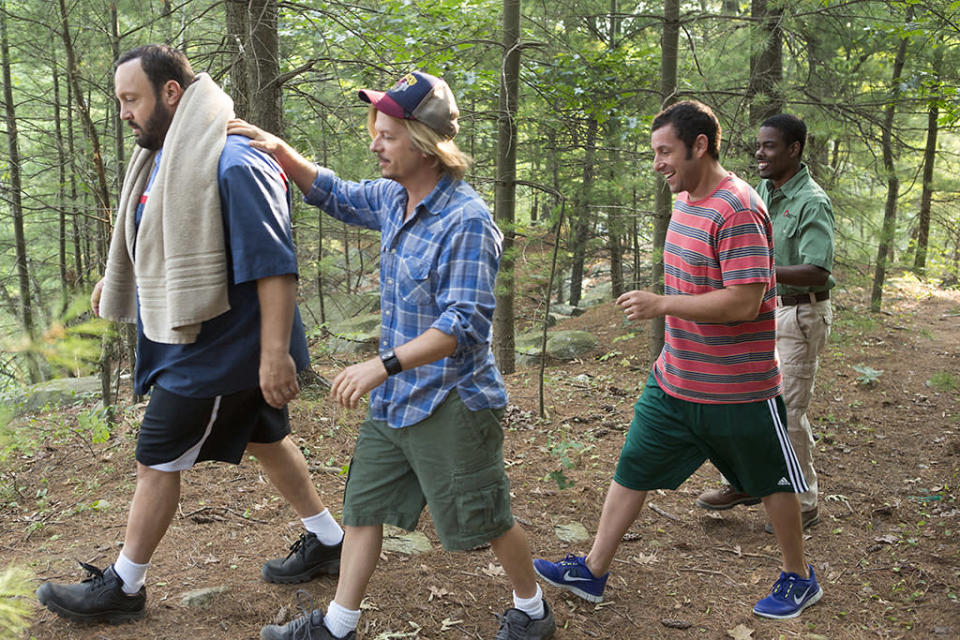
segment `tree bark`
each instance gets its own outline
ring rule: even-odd
[[[678,65],[679,19],[679,0],[665,0],[664,5],[664,21],[661,38],[661,82],[660,86],[661,108],[665,108],[676,101]],[[663,255],[666,234],[672,210],[672,195],[663,177],[658,173],[656,177],[656,187],[653,239],[652,278],[652,292],[663,295],[664,290],[664,266]],[[665,318],[661,316],[653,319],[650,326],[649,352],[652,360],[658,358],[664,346]]]
[[[227,36],[226,47],[230,57],[229,74],[231,85],[229,92],[234,101],[234,107],[236,116],[247,119],[249,90],[248,83],[246,47],[248,26],[247,13],[247,0],[227,0],[225,4]]]
[[[277,0],[249,0],[247,6],[248,50],[251,54],[246,60],[248,96],[248,118],[250,122],[268,131],[282,134],[282,87],[279,70],[279,42],[277,30],[278,12]]]
[[[497,179],[495,185],[495,218],[504,235],[503,248],[496,290],[496,306],[493,319],[493,344],[495,359],[502,373],[507,374],[513,373],[515,369],[514,308],[514,258],[516,191],[517,114],[520,56],[520,0],[502,0],[502,43],[503,49],[499,93],[497,154]]]
[[[747,95],[750,105],[750,120],[753,125],[770,116],[782,111],[784,106],[783,97],[778,86],[782,79],[782,27],[783,11],[779,3],[775,3],[775,7],[770,6],[769,0],[752,0],[752,16],[758,27],[757,39],[759,40],[758,46],[751,47],[750,66],[750,74]]]
[[[914,271],[920,276],[925,275],[928,246],[932,195],[932,186],[937,144],[939,111],[938,101],[934,99],[929,103],[928,112],[927,135],[924,155],[923,180],[917,232],[916,252],[914,258]],[[943,53],[942,46],[938,46],[934,52],[933,70],[938,86],[942,71]]]
[[[84,99],[79,80],[79,65],[74,52],[65,0],[59,0],[61,24],[61,35],[66,53],[68,78],[72,87],[75,106],[85,133],[90,141],[93,162],[97,179],[93,193],[101,212],[100,223],[101,227],[99,236],[109,239],[112,208],[98,133]],[[105,264],[106,256],[106,242],[101,242],[98,258],[101,270]]]
[[[586,137],[581,190],[576,202],[576,215],[573,233],[573,251],[569,303],[574,306],[578,305],[581,299],[583,278],[586,255],[586,249],[592,226],[592,219],[590,207],[595,173],[596,143],[597,139],[598,123],[595,118],[590,117],[587,123],[587,133]]]
[[[67,162],[65,146],[63,135],[59,78],[59,70],[57,64],[56,48],[54,45],[51,49],[51,60],[53,99],[54,132],[57,155],[58,178],[57,195],[58,227],[58,269],[61,281],[60,287],[61,295],[61,314],[66,311],[74,279],[68,276],[67,257],[66,249],[67,245],[66,180],[66,166]]]
[[[623,262],[622,258],[623,252],[622,241],[623,229],[622,218],[616,206],[608,209],[607,223],[611,278],[611,292],[614,300],[624,293]],[[607,122],[607,138],[610,151],[610,160],[608,168],[608,180],[615,195],[610,202],[615,205],[622,204],[619,176],[621,175],[620,158],[621,135],[619,118],[610,118]],[[609,37],[608,46],[611,51],[618,49],[619,43],[621,21],[618,10],[618,0],[610,0]]]
[[[897,102],[900,96],[901,75],[905,62],[907,39],[903,37],[899,44],[894,62],[891,84],[891,96],[885,110],[881,142],[884,170],[887,180],[887,194],[873,282],[870,307],[872,312],[880,312],[882,304],[882,290],[885,278],[888,255],[893,244],[896,228],[897,199],[899,194],[899,179],[896,172],[895,157],[892,137]],[[912,4],[906,10],[906,22],[912,21],[914,10]]]
[[[79,69],[73,46],[65,0],[59,0],[61,27],[61,37],[63,41],[67,60],[67,75],[72,88],[77,112],[84,130],[90,142],[97,181],[92,192],[101,213],[97,233],[98,243],[97,259],[101,273],[105,266],[112,209],[98,133],[85,102],[79,80]],[[105,407],[112,406],[113,393],[112,386],[112,364],[115,339],[105,332],[101,342],[101,354],[99,362],[101,385],[102,401]],[[108,420],[113,422],[115,412],[108,410]]]
[[[36,337],[37,333],[34,323],[26,243],[24,231],[24,213],[22,203],[22,189],[21,162],[15,104],[13,98],[10,55],[8,39],[6,3],[0,0],[0,60],[2,71],[4,112],[7,132],[7,143],[9,159],[9,200],[13,220],[16,267],[20,299],[19,312],[21,326],[31,343]],[[40,369],[34,357],[28,352],[26,359],[30,384],[40,381]]]

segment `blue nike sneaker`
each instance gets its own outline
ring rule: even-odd
[[[564,559],[556,563],[541,559],[534,559],[534,568],[536,573],[547,582],[552,585],[567,590],[588,601],[598,603],[602,601],[602,595],[609,576],[609,572],[600,577],[595,577],[585,564],[585,558],[569,554]]]
[[[823,592],[816,579],[813,568],[809,565],[810,579],[803,579],[795,573],[781,573],[768,596],[758,602],[753,609],[754,614],[773,619],[790,619],[799,616],[804,610],[817,602],[821,599]]]

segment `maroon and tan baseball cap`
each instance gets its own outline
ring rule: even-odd
[[[358,92],[360,99],[374,106],[378,111],[394,117],[419,121],[447,138],[453,138],[459,130],[458,119],[459,113],[454,96],[444,80],[421,71],[413,71],[402,76],[392,88],[385,92],[370,90],[362,90]]]

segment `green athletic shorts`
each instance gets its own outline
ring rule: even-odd
[[[348,526],[367,526],[390,524],[409,531],[416,527],[424,506],[429,505],[431,516],[443,547],[448,550],[469,550],[499,537],[508,531],[514,524],[510,503],[509,481],[505,473],[502,449],[503,433],[500,422],[504,409],[469,411],[455,390],[428,418],[412,426],[396,429],[369,417],[361,425],[345,489],[342,523]]]
[[[737,490],[759,498],[777,492],[803,493],[808,488],[787,434],[785,407],[781,397],[750,403],[724,404],[701,404],[675,398],[662,391],[652,372],[643,393],[635,405],[635,414],[622,449],[614,478],[618,484],[633,490],[675,489],[709,459]]]

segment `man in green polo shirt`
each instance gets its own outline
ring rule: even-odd
[[[800,118],[786,114],[777,114],[765,120],[758,131],[756,157],[758,170],[762,180],[756,189],[767,206],[773,225],[778,302],[777,315],[777,347],[782,373],[789,436],[810,491],[799,494],[803,528],[810,527],[819,521],[817,476],[813,464],[813,439],[811,425],[806,414],[812,395],[819,353],[829,337],[832,313],[829,291],[836,283],[831,275],[834,243],[834,218],[831,201],[824,191],[812,178],[802,156],[806,138],[806,126]],[[758,504],[759,498],[738,492],[725,482],[721,487],[704,492],[696,501],[699,507],[716,510],[728,509],[739,504]],[[767,531],[773,532],[768,522]]]

